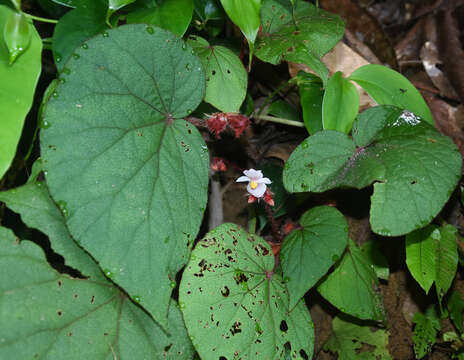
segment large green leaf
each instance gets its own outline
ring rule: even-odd
[[[286,164],[283,176],[285,186],[289,192],[311,191],[320,192],[340,186],[362,188],[374,182],[374,193],[371,199],[370,221],[374,232],[388,236],[402,235],[426,225],[436,216],[443,207],[458,182],[461,172],[461,157],[456,146],[449,138],[441,135],[430,125],[411,113],[391,106],[378,106],[367,110],[360,114],[354,124],[352,141],[347,135],[334,131],[319,132],[302,142],[292,154]]]
[[[378,280],[375,272],[365,256],[356,246],[351,240],[348,249],[332,273],[319,285],[318,290],[323,297],[343,312],[361,319],[380,320],[384,320],[384,309],[381,296],[379,292]]]
[[[68,12],[63,16],[55,27],[53,35],[53,54],[57,68],[61,71],[77,47],[81,45],[84,41],[108,28],[105,22],[106,17],[107,5],[100,1],[92,1],[83,4],[75,9]]]
[[[447,303],[447,306],[449,310],[450,318],[458,331],[461,333],[463,332],[463,320],[464,304],[463,295],[456,289],[450,296]]]
[[[65,265],[69,266],[75,269],[81,270],[83,275],[101,280],[103,276],[101,272],[92,259],[79,248],[69,234],[62,214],[50,197],[45,183],[32,181],[21,187],[4,192],[0,192],[0,201],[4,202],[8,208],[21,215],[23,222],[28,226],[39,230],[49,236],[50,242],[53,250],[65,258]]]
[[[182,310],[188,331],[195,347],[202,359],[283,359],[287,350],[291,358],[312,358],[314,337],[312,321],[304,303],[302,301],[289,313],[289,298],[285,284],[280,276],[274,273],[274,257],[270,246],[260,237],[248,234],[236,225],[224,224],[211,232],[198,243],[184,272],[179,293],[179,303]]]
[[[265,0],[261,8],[261,21],[263,25],[263,30],[256,43],[256,56],[262,60],[276,65],[282,61],[290,61],[305,64],[313,70],[326,82],[328,77],[328,70],[319,58],[325,54],[333,48],[343,35],[344,29],[344,21],[338,16],[320,9],[309,3],[302,1],[298,1],[294,8],[289,0]]]
[[[320,78],[312,74],[303,72],[299,72],[297,79],[300,98],[300,101],[303,113],[303,118],[307,131],[311,135],[319,131],[323,130],[322,119],[322,107],[324,92],[322,81]]]
[[[0,273],[1,293],[0,314],[4,325],[0,329],[0,359],[79,359],[86,358],[97,359],[122,359],[126,358],[143,359],[192,359],[193,352],[185,330],[180,312],[174,305],[169,308],[169,336],[141,309],[130,301],[118,288],[104,279],[93,280],[77,279],[58,273],[49,266],[41,249],[36,245],[26,240],[19,243],[11,232],[4,228],[0,228]]]
[[[352,127],[353,122],[358,113],[359,107],[359,97],[358,92],[354,85],[347,79],[343,78],[342,73],[337,71],[328,81],[323,99],[322,110],[322,120],[324,129],[329,130],[335,130],[346,133],[349,133]]]
[[[281,248],[281,262],[285,281],[286,281],[290,296],[290,310],[294,307],[300,299],[329,269],[340,257],[347,245],[348,241],[348,226],[346,221],[342,214],[336,209],[328,206],[320,206],[307,211],[301,218],[299,222],[302,228],[293,231],[285,238]]]
[[[189,25],[192,18],[194,5],[193,0],[164,0],[157,5],[158,6],[138,9],[132,12],[127,15],[127,23],[144,23],[154,25],[170,31],[179,36],[183,36]]]
[[[238,112],[246,96],[248,75],[241,61],[232,51],[225,47],[221,46],[212,46],[203,38],[196,36],[191,36],[187,43],[193,48],[195,52],[200,58],[205,68],[206,76],[206,94],[204,100],[223,112]]]
[[[415,279],[427,294],[434,281],[438,295],[441,300],[450,287],[457,271],[458,255],[456,240],[456,230],[453,226],[449,225],[440,228],[434,225],[430,225],[425,228],[416,231],[406,236],[406,261],[408,268]]]
[[[375,64],[368,64],[356,69],[348,78],[358,83],[379,105],[393,105],[407,110],[416,114],[432,125],[434,124],[433,117],[429,108],[418,90],[401,74],[387,67]]]
[[[39,35],[33,26],[28,24],[32,33],[29,47],[11,66],[9,63],[10,56],[7,48],[5,45],[0,46],[0,77],[1,81],[0,92],[0,112],[1,116],[0,125],[0,180],[10,166],[16,152],[16,148],[22,131],[24,120],[32,105],[35,89],[41,70],[41,62],[42,42]],[[4,43],[3,34],[3,30],[7,20],[15,12],[6,6],[0,5],[0,43]]]
[[[333,332],[327,341],[324,345],[324,350],[338,353],[338,360],[392,360],[387,348],[389,336],[388,330],[381,330],[371,331],[370,326],[360,326],[336,317],[332,323]]]
[[[105,273],[134,297],[161,323],[165,325],[168,305],[176,274],[188,260],[191,245],[198,231],[206,204],[209,160],[206,146],[199,132],[182,119],[194,110],[203,98],[205,81],[201,62],[181,40],[164,30],[143,25],[127,25],[109,31],[90,40],[71,58],[63,72],[64,81],[59,84],[46,109],[45,122],[48,128],[41,132],[41,152],[51,194],[67,217],[67,224],[72,235],[100,264]]]

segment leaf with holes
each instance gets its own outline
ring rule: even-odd
[[[0,227],[0,281],[2,285],[0,312],[3,322],[9,325],[0,327],[0,359],[33,359],[37,358],[70,359],[90,358],[95,360],[128,358],[145,359],[192,359],[193,351],[185,330],[180,312],[175,306],[171,306],[169,312],[169,336],[141,309],[130,301],[126,295],[104,278],[96,280],[77,279],[57,272],[49,266],[41,249],[36,245],[26,240],[19,243],[10,231]],[[75,248],[84,256],[88,256],[80,249]]]
[[[419,91],[411,84],[409,80],[399,73],[387,67],[375,64],[369,64],[360,67],[353,72],[349,78],[357,83],[380,105],[393,105],[412,112],[421,117],[427,122],[433,125],[434,121],[430,110]]]
[[[191,36],[187,42],[193,49],[200,58],[204,66],[206,75],[206,94],[204,100],[223,112],[239,112],[241,106],[245,98],[247,87],[247,73],[240,59],[230,50],[222,46],[212,46],[203,38],[196,36]]]
[[[301,228],[293,231],[285,238],[281,248],[281,262],[285,281],[286,281],[290,296],[290,310],[294,307],[300,299],[329,269],[340,257],[347,245],[348,241],[348,225],[343,215],[336,208],[325,206],[319,206],[305,212],[299,221]]]
[[[414,346],[414,352],[418,360],[422,358],[431,352],[432,348],[436,341],[438,332],[441,328],[440,321],[438,315],[435,311],[433,307],[429,307],[424,315],[419,312],[414,314],[413,321],[415,325],[414,328],[413,340]]]
[[[344,22],[339,16],[322,10],[311,4],[303,1],[298,1],[293,9],[290,0],[265,0],[261,8],[261,20],[263,29],[256,43],[256,56],[262,60],[273,64],[277,64],[283,61],[289,61],[305,64],[313,70],[326,82],[328,78],[328,70],[319,58],[325,54],[333,48],[343,35],[344,31]]]
[[[286,286],[281,277],[273,272],[275,264],[271,248],[262,238],[247,233],[236,225],[224,224],[210,232],[196,245],[182,278],[179,293],[179,304],[183,312],[187,328],[195,347],[202,359],[217,359],[223,357],[229,359],[282,359],[287,350],[292,358],[312,358],[314,336],[312,321],[304,303],[300,302],[289,314],[289,299]]]
[[[0,53],[0,77],[1,81],[0,104],[0,112],[1,116],[0,125],[0,180],[12,163],[22,131],[25,118],[31,107],[33,102],[36,85],[41,71],[42,40],[32,24],[28,24],[29,30],[32,34],[28,49],[18,57],[12,65],[9,64],[9,53],[4,41],[4,35],[3,30],[7,21],[10,16],[14,16],[14,11],[6,6],[0,5]]]
[[[335,317],[332,323],[333,332],[327,341],[324,345],[324,350],[339,354],[338,360],[392,360],[387,347],[388,343],[389,335],[388,331],[380,329],[372,332],[369,326],[362,326],[343,320],[339,317]]]
[[[391,106],[377,106],[364,111],[358,115],[353,128],[353,141],[347,135],[334,131],[325,131],[319,132],[302,142],[291,155],[285,166],[283,177],[286,189],[290,192],[299,192],[306,191],[321,192],[338,187],[364,188],[374,182],[374,192],[371,198],[370,220],[373,231],[384,236],[396,236],[405,234],[428,224],[441,210],[457,184],[461,173],[461,157],[455,144],[448,138],[438,133],[436,129],[411,113]]]
[[[187,262],[191,246],[200,226],[207,198],[209,158],[206,146],[199,132],[182,118],[191,113],[203,99],[205,80],[201,62],[181,40],[164,30],[143,25],[126,25],[109,31],[86,42],[69,61],[62,75],[64,80],[57,87],[46,108],[44,122],[48,127],[41,132],[41,152],[51,194],[67,218],[67,224],[73,238],[95,258],[107,275],[133,297],[138,296],[141,304],[165,327],[168,306],[176,274]]]
[[[353,122],[358,113],[359,107],[359,97],[358,92],[354,85],[347,79],[343,78],[342,73],[338,70],[329,80],[324,93],[322,108],[322,118],[324,130],[335,130],[346,133],[349,133],[352,127]]]
[[[350,240],[348,249],[332,273],[327,276],[318,287],[320,294],[333,305],[345,313],[361,319],[372,320],[384,320],[385,314],[381,296],[379,292],[378,281],[376,274],[365,256],[357,246]]]

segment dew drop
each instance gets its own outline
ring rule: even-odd
[[[85,43],[83,44],[82,45],[83,50],[84,49],[88,49],[88,45]]]
[[[189,337],[192,342],[195,340],[195,337],[192,335],[189,336]]]
[[[67,81],[63,78],[60,78],[59,81],[59,83],[63,84]]]
[[[65,201],[61,200],[57,202],[57,204],[59,208],[66,219],[69,215],[69,213],[67,209],[67,203]]]
[[[65,74],[69,75],[71,72],[72,71],[68,68],[67,67],[63,68],[62,72]]]
[[[179,302],[178,305],[180,309],[184,309],[186,306],[184,302]]]
[[[309,147],[307,146],[309,146],[307,142],[306,141],[302,143],[302,148],[305,149]]]
[[[182,48],[185,52],[186,48],[186,44],[184,42],[182,45]]]
[[[189,114],[193,112],[191,111],[193,110],[189,109],[187,110],[187,114]]]
[[[174,289],[176,287],[176,283],[177,282],[173,281],[171,282],[170,283],[170,287]]]
[[[109,269],[105,269],[103,270],[106,277],[107,276],[109,278],[110,278],[114,275],[113,274]]]
[[[197,259],[196,255],[192,253],[190,258],[192,259],[190,260],[196,260]]]
[[[189,71],[191,70],[191,66],[188,62],[185,66],[186,70]]]
[[[55,61],[58,63],[62,61],[62,56],[60,54],[56,53],[55,54]]]
[[[132,296],[134,297],[132,298],[134,302],[139,303],[140,303],[141,299],[140,296],[134,295],[136,296]]]
[[[287,283],[291,280],[291,278],[287,276],[285,277],[284,278],[284,282]]]
[[[105,38],[109,37],[109,36],[108,32],[105,31],[102,33],[103,37],[107,37]]]
[[[42,119],[39,124],[39,127],[43,129],[47,129],[51,126],[50,122],[44,119]]]
[[[80,57],[80,55],[76,53],[75,53],[72,55],[74,59],[79,59]]]
[[[154,28],[150,26],[148,26],[147,25],[146,30],[149,34],[154,34]]]
[[[55,99],[56,98],[58,97],[58,92],[56,91],[54,91],[52,95]]]

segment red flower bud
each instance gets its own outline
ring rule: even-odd
[[[275,204],[273,197],[274,194],[268,189],[267,188],[263,198],[266,203],[271,206],[274,206]]]
[[[239,114],[228,114],[227,117],[228,123],[231,128],[235,131],[235,137],[237,138],[241,136],[241,135],[249,125],[250,123],[249,118],[243,115]]]
[[[226,114],[222,113],[215,113],[208,117],[207,122],[207,126],[210,131],[211,132],[215,134],[216,138],[219,138],[219,134],[224,131],[227,125],[227,121]]]
[[[218,157],[214,157],[212,162],[210,166],[213,171],[218,172],[223,172],[227,170],[227,168],[226,161],[222,158]]]
[[[248,197],[248,203],[250,204],[255,202],[259,199],[255,197],[256,196],[250,195]]]

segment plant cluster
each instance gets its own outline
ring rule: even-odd
[[[456,358],[463,359],[463,297],[458,291],[449,292],[459,265],[458,231],[450,224],[434,221],[460,181],[462,159],[455,144],[436,130],[431,112],[417,89],[403,75],[381,65],[364,65],[346,77],[340,72],[331,75],[321,59],[344,35],[344,21],[339,17],[303,0],[52,0],[39,2],[60,20],[31,16],[19,0],[0,0],[0,114],[0,178],[14,171],[12,165],[26,117],[35,99],[42,97],[35,133],[24,161],[35,160],[27,184],[0,192],[0,201],[20,216],[28,231],[0,227],[1,302],[0,359],[194,359],[312,359],[314,354],[314,325],[303,296],[312,289],[340,311],[325,347],[343,359],[357,358],[392,359],[387,350],[388,326],[378,280],[388,280],[389,269],[375,241],[359,245],[349,238],[347,219],[335,206],[305,207],[297,225],[287,225],[282,235],[276,222],[308,194],[337,189],[373,187],[370,206],[370,226],[384,240],[405,235],[406,267],[426,294],[434,287],[437,306],[415,316],[415,356],[420,359],[430,352],[440,329],[440,318],[449,317],[456,329],[443,334]],[[250,229],[226,222],[197,240],[208,200],[208,185],[212,172],[226,171],[230,162],[211,156],[204,138],[210,130],[209,143],[218,142],[230,130],[238,141],[250,125],[250,118],[295,125],[295,121],[260,114],[248,93],[248,73],[258,61],[277,65],[283,62],[304,63],[312,72],[299,74],[288,82],[298,88],[304,121],[296,124],[310,135],[295,149],[276,177],[250,168],[237,181],[249,183]],[[58,74],[43,94],[36,88],[42,68],[42,52],[51,50]],[[220,36],[226,23],[233,22],[241,31],[248,46],[238,51],[228,37]],[[361,86],[378,105],[359,112],[359,94],[354,84]],[[32,21],[55,23],[52,38],[41,38]],[[257,234],[256,221],[261,221],[261,233],[275,236],[272,245]],[[297,193],[284,204],[276,192]],[[35,232],[39,231],[45,241],[25,241]],[[265,216],[259,216],[255,206],[265,206]],[[374,333],[361,320],[378,327]],[[40,157],[34,145],[38,134]]]

